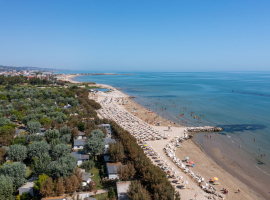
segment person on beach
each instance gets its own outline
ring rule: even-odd
[[[240,190],[238,188],[238,193],[240,193]]]

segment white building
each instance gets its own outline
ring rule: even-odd
[[[76,139],[75,141],[74,139],[73,148],[77,150],[78,149],[83,149],[83,147],[85,143],[85,139]]]

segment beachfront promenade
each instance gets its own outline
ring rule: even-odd
[[[191,170],[190,164],[182,161],[182,160],[175,157],[175,151],[179,143],[189,138],[188,129],[181,127],[171,127],[170,131],[165,127],[153,127],[122,108],[121,105],[124,100],[123,98],[103,97],[105,98],[99,99],[102,109],[98,110],[98,114],[100,118],[107,118],[115,121],[123,128],[131,133],[137,140],[139,145],[143,148],[145,152],[155,165],[159,166],[167,173],[169,178],[176,190],[179,190],[183,199],[193,199],[196,195],[196,199],[222,199],[223,195],[219,194],[214,187],[205,182],[203,177]],[[208,195],[204,190],[213,193]]]

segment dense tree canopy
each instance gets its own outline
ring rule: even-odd
[[[32,134],[39,133],[40,132],[40,128],[41,126],[39,122],[31,121],[28,122],[26,127],[28,132],[30,133],[28,134]]]
[[[143,187],[139,181],[132,181],[129,187],[129,189],[127,193],[128,196],[130,200],[147,200],[151,199],[151,197],[149,193],[146,189],[147,188]]]
[[[36,141],[32,143],[28,146],[27,153],[28,153],[28,157],[32,159],[34,157],[38,157],[38,158],[42,156],[42,155],[47,153],[47,155],[50,148],[50,145],[45,141],[39,141],[41,142]]]
[[[102,140],[104,138],[104,134],[101,130],[97,129],[95,130],[93,130],[90,135],[89,138],[98,138]]]
[[[0,175],[0,199],[7,200],[12,200],[13,198],[13,178],[8,176],[2,175]]]
[[[34,188],[36,191],[40,191],[41,186],[44,181],[47,180],[48,176],[46,174],[42,174],[38,176],[38,180],[34,181],[35,185],[34,183]]]
[[[85,152],[93,154],[95,156],[97,154],[102,154],[104,150],[105,146],[105,144],[103,140],[104,139],[101,139],[97,137],[91,137],[93,138],[89,138],[85,141],[84,150]]]
[[[70,154],[64,157],[60,157],[57,161],[56,160],[53,166],[53,174],[56,178],[63,177],[68,177],[72,174],[74,170],[77,166],[77,158]]]
[[[44,137],[42,135],[32,134],[30,136],[29,134],[27,138],[30,143],[32,140],[32,142],[37,141],[43,141]]]
[[[80,167],[81,168],[87,170],[85,171],[89,171],[94,167],[95,163],[94,164],[93,160],[87,160],[89,161],[84,161]]]
[[[25,146],[16,144],[14,145],[9,146],[7,153],[8,156],[10,160],[17,161],[23,161],[27,156],[27,150]]]
[[[33,172],[33,174],[38,175],[44,174],[51,175],[52,169],[53,164],[52,166],[51,158],[48,153],[44,153],[43,155],[42,153],[40,157],[35,157],[32,159],[32,163],[31,165]]]
[[[62,127],[61,126],[59,133],[60,133],[60,137],[61,136],[68,134],[71,135],[72,133],[72,131],[70,127],[66,126]]]
[[[9,164],[7,163],[3,165],[0,170],[0,174],[13,178],[13,182],[16,188],[18,188],[25,184],[26,183],[26,179],[25,178],[27,169],[23,163],[17,163]]]
[[[59,131],[55,129],[51,130],[47,130],[45,135],[46,137],[46,141],[49,143],[56,139],[59,139],[60,134],[59,136]]]
[[[52,155],[55,160],[59,159],[60,157],[67,156],[69,153],[70,155],[71,149],[72,148],[65,144],[59,144],[55,146],[52,152]]]
[[[123,161],[124,157],[125,159],[124,148],[121,142],[117,142],[115,143],[109,143],[109,146],[108,153],[110,157],[110,160],[114,162],[119,162]]]

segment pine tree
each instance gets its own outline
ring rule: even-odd
[[[65,193],[65,188],[63,183],[63,179],[62,178],[58,178],[55,185],[55,191],[57,196],[60,196]]]
[[[51,178],[49,177],[41,184],[40,193],[45,197],[50,197],[53,191],[53,182]]]
[[[65,185],[65,189],[66,193],[67,193],[71,194],[73,190],[73,188],[72,183],[71,183],[69,178],[67,177],[64,178]]]

